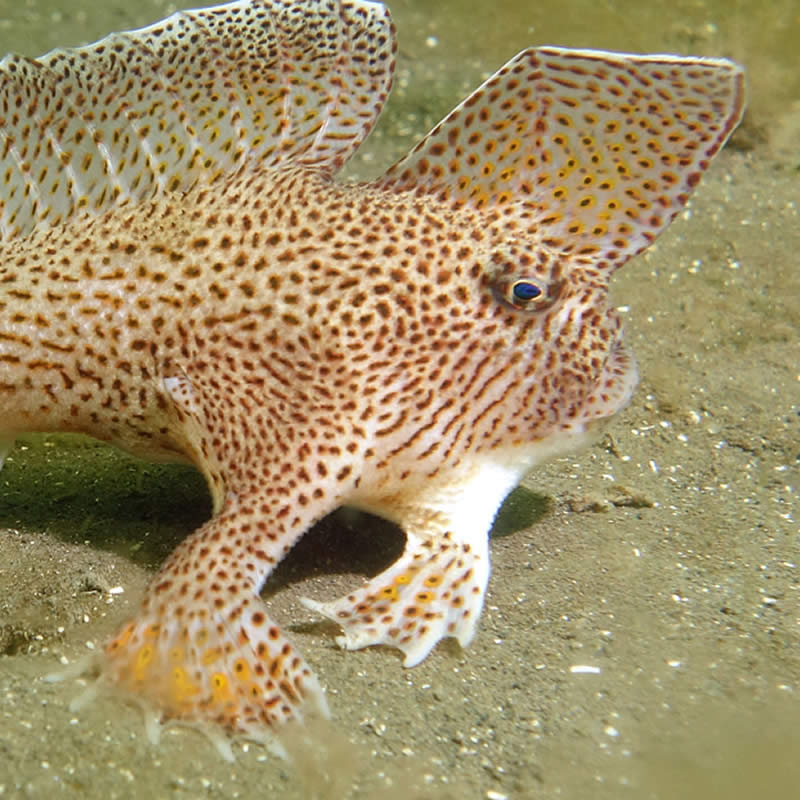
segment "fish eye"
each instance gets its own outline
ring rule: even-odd
[[[522,312],[538,312],[551,306],[560,293],[560,282],[552,284],[537,276],[527,276],[523,277],[511,276],[501,276],[494,280],[494,292],[496,297],[507,305]]]
[[[546,310],[559,300],[563,290],[565,282],[556,266],[551,263],[546,251],[538,251],[532,254],[512,242],[503,244],[492,251],[490,257],[492,269],[489,277],[490,285],[494,297],[504,305],[523,313],[530,314]]]
[[[521,304],[526,304],[542,296],[544,292],[541,286],[536,282],[526,279],[522,279],[515,282],[511,287],[511,295],[513,300]]]

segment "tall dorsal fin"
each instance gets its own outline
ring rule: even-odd
[[[394,63],[394,32],[388,12],[381,4],[357,0],[242,0],[227,5],[178,13],[147,28],[113,35],[86,47],[52,51],[36,60],[11,55],[0,61],[0,238],[5,239],[28,233],[36,227],[55,225],[82,211],[103,210],[116,203],[142,199],[157,193],[186,189],[202,176],[211,179],[248,163],[269,169],[289,164],[306,165],[331,174],[346,161],[373,126],[390,89]]]
[[[533,236],[557,253],[571,253],[617,267],[645,248],[676,215],[710,161],[739,122],[744,108],[744,82],[742,69],[730,61],[660,55],[646,56],[544,47],[521,52],[463,102],[405,157],[392,167],[378,183],[388,188],[434,194],[443,199],[492,209],[508,204]]]

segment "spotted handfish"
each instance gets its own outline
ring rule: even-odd
[[[217,7],[177,13],[154,25],[32,60],[12,55],[0,61],[0,387],[3,451],[24,431],[80,431],[149,459],[189,460],[203,473],[212,496],[213,516],[182,543],[153,578],[136,613],[97,655],[98,684],[143,701],[156,721],[178,720],[265,741],[282,723],[327,710],[325,695],[310,667],[270,614],[258,590],[309,526],[344,504],[389,518],[406,532],[405,550],[396,563],[342,599],[305,605],[338,624],[343,648],[399,647],[409,668],[423,660],[444,636],[468,646],[476,630],[489,576],[488,530],[505,495],[540,461],[583,443],[628,402],[638,378],[607,290],[613,272],[648,246],[676,215],[744,112],[743,71],[728,60],[539,47],[520,52],[461,103],[401,160],[373,182],[347,183],[333,179],[373,126],[391,88],[396,47],[393,25],[384,5],[360,0],[242,0]]]

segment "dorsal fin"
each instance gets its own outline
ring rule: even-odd
[[[617,267],[645,248],[679,211],[710,161],[739,122],[744,109],[744,82],[742,69],[730,61],[659,55],[645,56],[544,47],[521,52],[462,103],[405,157],[392,167],[378,183],[388,188],[434,194],[443,199],[492,209],[508,203],[533,236],[557,253],[572,253]]]
[[[158,192],[185,190],[201,176],[211,179],[250,163],[266,169],[289,164],[305,165],[331,174],[346,161],[373,126],[390,89],[394,63],[394,32],[388,12],[381,4],[355,0],[242,0],[227,5],[178,13],[145,29],[115,34],[86,47],[52,51],[36,60],[11,55],[0,61],[0,238],[8,240],[43,225],[52,226],[83,210],[103,210],[116,203],[142,199]]]

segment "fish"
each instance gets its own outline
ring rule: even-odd
[[[258,594],[275,567],[313,524],[341,505],[361,509],[397,522],[406,536],[404,552],[392,565],[338,601],[304,600],[306,608],[339,625],[338,644],[349,650],[381,645],[401,650],[406,668],[421,663],[444,637],[469,646],[481,613],[490,572],[489,531],[502,500],[537,463],[590,442],[631,398],[638,374],[608,292],[611,276],[670,224],[741,119],[745,105],[744,70],[729,59],[630,54],[539,45],[520,52],[475,90],[383,175],[372,181],[342,182],[335,177],[372,129],[390,92],[396,55],[396,32],[386,6],[362,0],[243,0],[175,14],[153,25],[33,59],[10,54],[0,62],[0,388],[3,454],[22,431],[82,432],[148,459],[192,462],[207,480],[214,514],[180,544],[152,579],[134,615],[95,656],[93,692],[109,690],[146,706],[148,735],[156,743],[161,724],[181,723],[269,744],[284,725],[331,714],[321,682]]]

